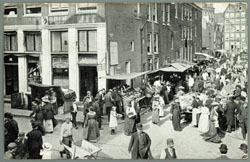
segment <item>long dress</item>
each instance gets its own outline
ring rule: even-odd
[[[53,120],[54,116],[52,108],[52,105],[50,103],[46,103],[43,108],[44,112],[45,110],[44,115],[44,123],[43,123],[45,130],[45,132],[53,132]]]
[[[132,114],[136,114],[134,107],[131,106],[131,107],[127,105],[125,110],[126,114],[125,116],[124,131],[125,135],[130,136],[135,132],[137,131],[136,128],[136,115],[130,115]]]
[[[152,108],[153,106],[152,119],[152,123],[157,124],[160,122],[159,113],[160,106],[160,102],[158,101],[153,101]]]
[[[197,126],[198,124],[197,116],[200,112],[200,109],[196,108],[193,108],[192,111],[192,124],[193,126]]]
[[[201,114],[199,122],[198,129],[201,133],[205,133],[209,131],[209,110],[208,108],[204,106],[204,107],[201,108]]]
[[[93,141],[98,139],[100,136],[100,134],[97,121],[96,120],[96,113],[94,112],[88,112],[86,116],[85,125],[84,136],[85,139],[90,141],[93,140]]]
[[[209,131],[207,133],[203,134],[202,135],[204,140],[207,141],[215,143],[220,143],[221,141],[221,134],[222,136],[221,131],[220,133],[218,126],[219,128],[218,119],[218,113],[213,109],[210,117],[209,126]]]
[[[164,101],[163,97],[160,96],[159,99],[160,103],[159,108],[159,116],[162,117],[164,116],[164,112],[163,108],[165,104],[164,105]]]
[[[175,131],[180,131],[182,130],[181,127],[180,123],[181,119],[181,112],[180,105],[176,103],[173,105],[172,106],[170,112],[172,115],[172,121],[173,127]]]
[[[111,111],[110,116],[109,126],[111,129],[115,129],[118,125],[117,119],[118,115],[115,111]]]

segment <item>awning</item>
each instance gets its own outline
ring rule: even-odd
[[[170,65],[176,69],[177,70],[172,72],[183,72],[188,69],[192,67],[192,65],[190,65],[182,63],[173,63]]]
[[[148,71],[144,72],[134,73],[129,73],[117,74],[110,76],[106,76],[100,78],[104,79],[108,79],[117,80],[122,80],[133,79],[140,76],[144,75],[148,73]]]

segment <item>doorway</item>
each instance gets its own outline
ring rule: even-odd
[[[10,95],[16,93],[20,92],[19,91],[18,78],[18,65],[5,65],[5,77],[6,91],[6,95]]]
[[[81,66],[79,67],[80,79],[80,100],[82,100],[86,94],[87,90],[88,92],[89,90],[94,97],[97,93],[98,85],[97,71],[97,67],[95,66]]]

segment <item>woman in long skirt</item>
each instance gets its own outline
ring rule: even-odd
[[[209,128],[209,115],[210,113],[208,108],[204,106],[202,107],[201,108],[201,115],[199,120],[198,129],[201,133],[205,133],[208,132]]]
[[[204,136],[203,140],[215,143],[220,143],[221,141],[221,136],[223,136],[223,135],[219,128],[218,119],[218,115],[217,111],[218,107],[219,106],[215,105],[217,103],[213,103],[213,107],[214,106],[211,112],[209,124],[209,131],[206,133],[201,135]]]
[[[135,110],[133,106],[131,105],[135,105],[131,103],[131,101],[126,105],[125,106],[125,111],[126,115],[125,116],[124,131],[125,135],[129,136],[133,134],[133,133],[137,131],[136,128],[136,118],[137,118]]]
[[[44,103],[43,109],[44,123],[43,123],[45,130],[45,132],[49,133],[53,133],[53,121],[54,117],[53,112],[52,105],[49,100],[49,99],[45,97],[45,98],[42,99],[42,100]]]
[[[117,113],[116,111],[116,107],[114,106],[113,106],[110,113],[110,118],[109,125],[111,133],[111,135],[115,134],[115,130],[118,125],[117,117],[118,119],[118,117],[122,117],[122,115]]]
[[[87,113],[84,127],[85,128],[84,133],[84,138],[89,141],[95,142],[99,139],[100,135],[99,129],[98,126],[96,112],[94,112],[94,110],[92,106],[89,107],[89,112]]]
[[[153,110],[152,115],[152,123],[155,124],[159,125],[160,123],[159,111],[160,107],[161,103],[160,105],[159,97],[155,97],[153,102],[152,105]]]
[[[175,99],[175,103],[171,106],[170,112],[172,115],[172,121],[173,127],[175,131],[180,131],[182,130],[181,127],[180,123],[181,119],[181,110],[180,106],[179,101],[178,99]]]

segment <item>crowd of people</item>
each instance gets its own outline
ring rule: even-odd
[[[90,142],[98,142],[102,128],[102,124],[105,110],[108,117],[109,126],[111,135],[115,135],[117,130],[118,123],[118,119],[124,120],[124,134],[131,137],[130,143],[128,149],[131,154],[131,159],[154,159],[150,149],[151,144],[151,140],[148,134],[143,131],[143,127],[141,119],[142,105],[143,103],[147,111],[152,112],[152,123],[161,126],[160,119],[167,115],[163,112],[168,104],[170,107],[170,116],[174,131],[182,131],[181,121],[191,114],[192,125],[198,129],[203,139],[210,142],[217,143],[221,143],[221,139],[225,136],[226,132],[230,133],[240,127],[243,139],[247,138],[248,118],[248,105],[247,98],[248,90],[247,67],[243,67],[239,69],[235,68],[235,62],[232,64],[225,59],[223,62],[201,65],[197,73],[187,74],[186,78],[180,82],[174,83],[168,80],[165,80],[160,77],[152,84],[144,81],[140,88],[135,88],[125,85],[112,88],[107,91],[104,89],[99,90],[95,97],[88,90],[86,96],[80,102],[74,101],[71,107],[71,116],[66,115],[65,122],[62,124],[59,143],[71,147],[73,142],[73,128],[78,129],[76,118],[78,111],[79,103],[83,104],[83,117],[82,121],[83,133],[83,138]],[[40,150],[44,149],[42,137],[46,133],[53,133],[53,129],[57,125],[57,121],[54,116],[58,113],[58,109],[56,97],[56,93],[51,88],[50,91],[45,91],[45,95],[41,99],[37,98],[32,102],[33,112],[29,115],[34,117],[31,123],[33,129],[26,136],[23,132],[19,133],[18,126],[11,113],[5,113],[5,150],[7,159],[41,159]],[[167,148],[162,150],[160,159],[176,159],[177,157],[174,146],[174,139],[169,138],[167,141]],[[68,159],[72,157],[70,153],[66,148],[60,152],[61,158],[65,154]],[[222,143],[220,149],[224,159],[227,151],[227,146]],[[186,97],[192,97],[190,104],[182,103]],[[246,155],[247,144],[242,144],[240,147]],[[14,148],[21,151],[13,151]],[[172,76],[178,77],[176,73]]]

